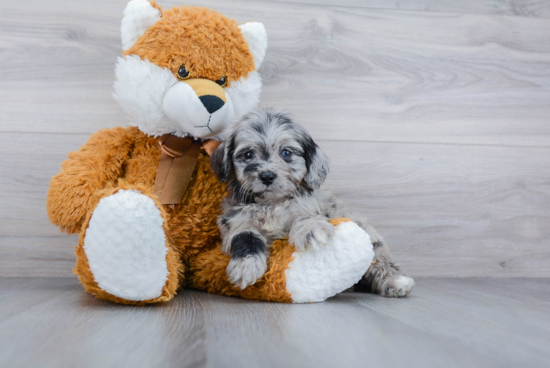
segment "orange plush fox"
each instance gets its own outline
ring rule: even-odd
[[[353,285],[366,271],[372,259],[372,250],[364,247],[369,236],[352,222],[335,221],[336,234],[322,250],[297,253],[285,239],[272,243],[267,273],[254,285],[242,290],[227,281],[226,268],[230,257],[219,250],[220,238],[216,222],[225,188],[210,169],[209,154],[224,137],[224,131],[230,122],[258,105],[262,81],[257,71],[264,58],[267,46],[267,35],[262,23],[252,22],[238,25],[235,21],[207,8],[177,7],[163,11],[154,1],[132,0],[127,4],[121,26],[123,57],[119,58],[116,67],[115,98],[130,118],[130,127],[103,130],[93,135],[85,145],[75,152],[62,164],[61,172],[52,179],[47,200],[49,219],[64,232],[80,234],[74,271],[87,291],[103,299],[131,305],[169,301],[184,286],[219,294],[239,296],[251,299],[285,302],[304,302],[321,301]]]

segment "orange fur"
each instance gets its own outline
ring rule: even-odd
[[[230,260],[230,256],[223,253],[219,247],[213,249],[200,255],[197,259],[191,266],[191,276],[189,280],[190,286],[200,290],[204,290],[210,293],[221,295],[236,296],[242,297],[247,299],[280,302],[288,303],[292,302],[292,298],[286,289],[286,270],[292,260],[292,256],[295,251],[295,247],[288,244],[288,239],[283,239],[274,242],[270,249],[270,255],[267,260],[268,268],[267,272],[254,284],[243,290],[231,284],[228,280],[226,274],[226,268]]]
[[[338,217],[340,218],[335,218],[328,221],[332,224],[332,225],[337,226],[343,223],[353,221],[349,219],[344,217]]]
[[[103,130],[91,136],[90,140],[80,150],[69,155],[69,159],[62,164],[62,172],[52,179],[47,201],[50,219],[68,233],[80,232],[80,239],[75,251],[77,262],[74,271],[87,291],[100,298],[120,303],[143,305],[147,303],[169,301],[181,286],[185,285],[219,294],[236,295],[251,299],[290,302],[291,298],[286,291],[285,271],[294,251],[294,246],[288,246],[286,241],[276,242],[273,247],[266,274],[257,284],[242,291],[229,284],[224,273],[230,258],[221,252],[219,245],[221,241],[216,221],[221,209],[220,203],[226,192],[225,185],[221,184],[211,168],[209,157],[202,150],[182,203],[172,208],[161,205],[153,192],[156,173],[161,154],[155,138],[147,136],[134,127]],[[102,290],[94,280],[83,246],[87,226],[92,214],[100,199],[115,193],[121,189],[136,189],[153,199],[162,212],[169,251],[167,257],[169,277],[160,297],[151,300],[136,302],[118,298]]]
[[[277,241],[272,246],[266,274],[254,285],[242,291],[227,282],[225,271],[230,257],[222,253],[219,246],[221,241],[216,221],[221,209],[220,203],[227,190],[211,170],[209,157],[202,150],[182,202],[173,208],[161,205],[153,193],[154,183],[161,154],[155,138],[147,136],[135,127],[104,129],[91,136],[88,142],[77,151],[69,154],[68,159],[63,163],[61,172],[51,180],[47,201],[47,209],[50,220],[68,234],[80,233],[79,243],[75,250],[77,261],[74,271],[87,291],[100,298],[120,303],[143,305],[149,303],[169,301],[182,286],[188,286],[218,294],[233,295],[251,299],[285,302],[292,302],[291,297],[286,290],[286,270],[296,249],[285,240]],[[167,249],[168,279],[159,298],[136,302],[127,300],[111,295],[98,286],[91,271],[83,245],[87,227],[93,212],[100,200],[123,189],[135,189],[154,200],[163,215]],[[255,70],[253,56],[236,22],[213,10],[195,7],[177,7],[164,11],[154,0],[150,4],[161,12],[161,19],[147,30],[124,55],[136,55],[176,74],[181,65],[185,65],[192,78],[206,78],[214,81],[224,77],[228,77],[228,85]]]
[[[155,8],[160,12],[160,13],[162,17],[163,10],[162,12],[162,7],[157,3],[155,2],[157,1],[151,0],[149,1],[152,7]]]
[[[206,78],[214,81],[224,77],[228,77],[228,87],[231,82],[239,79],[255,69],[253,57],[236,21],[210,9],[206,8],[184,6],[171,8],[163,12],[160,20],[148,29],[124,55],[138,55],[141,59],[150,61],[158,66],[169,69],[176,75],[180,66],[184,65],[189,72],[191,78]]]
[[[79,232],[89,207],[89,199],[96,191],[116,184],[122,173],[122,164],[127,158],[133,141],[127,136],[125,128],[116,128],[103,130],[91,136],[88,142],[77,151],[69,153],[68,158],[62,165],[62,171],[52,178],[47,197],[47,210],[50,221],[60,227],[61,231],[71,234]],[[101,172],[95,169],[102,167]]]

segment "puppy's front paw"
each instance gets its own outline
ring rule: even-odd
[[[229,281],[236,286],[240,287],[241,290],[251,285],[255,284],[257,280],[263,276],[267,268],[266,256],[263,254],[258,254],[254,255],[249,255],[245,257],[231,258],[231,259],[226,269],[227,276]]]
[[[400,275],[398,276],[394,276],[390,278],[380,286],[379,291],[380,295],[387,297],[402,297],[406,296],[411,292],[414,285],[415,284],[413,279],[405,276]]]
[[[299,224],[295,225],[291,230],[290,237],[290,242],[292,242],[298,250],[302,250],[319,248],[326,244],[333,236],[335,231],[334,226],[324,219],[323,220],[303,221]]]

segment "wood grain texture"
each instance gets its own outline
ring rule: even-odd
[[[326,184],[359,213],[370,215],[372,223],[378,228],[390,245],[396,259],[411,275],[436,276],[548,276],[550,260],[548,245],[550,241],[550,185],[548,169],[549,148],[469,146],[467,150],[461,145],[374,143],[322,141],[322,146],[332,159],[332,171]]]
[[[458,1],[454,0],[263,0],[266,1],[278,1],[316,5],[358,7],[377,9],[404,10],[415,11],[472,14],[509,15],[531,17],[550,18],[550,2],[546,0],[464,0]]]
[[[389,243],[396,259],[411,276],[522,276],[549,277],[550,252],[547,246],[550,241],[550,212],[550,185],[548,167],[550,148],[532,147],[470,146],[466,151],[462,145],[343,142],[318,140],[319,145],[331,159],[331,172],[325,186],[344,199],[353,210],[368,216]],[[1,133],[0,138],[0,156],[11,154],[18,159],[9,163],[7,169],[13,175],[1,177],[0,181],[3,217],[0,225],[0,276],[45,275],[70,276],[74,257],[71,249],[77,244],[77,237],[61,235],[48,221],[45,209],[45,198],[50,178],[56,173],[67,152],[77,149],[87,138],[87,134],[57,134]],[[35,150],[49,152],[38,156],[27,150],[29,142]]]
[[[526,145],[549,146],[550,127],[546,122],[550,112],[550,44],[546,35],[550,33],[550,20],[533,18],[428,13],[314,6],[288,3],[207,0],[196,4],[213,7],[242,22],[253,19],[264,22],[269,32],[270,45],[261,71],[265,82],[262,104],[281,106],[295,113],[309,128],[317,130],[320,138],[349,140]],[[41,7],[39,2],[29,1],[10,3],[9,11],[0,14],[0,32],[5,35],[0,42],[4,50],[0,95],[3,101],[9,101],[1,113],[3,131],[92,133],[102,127],[122,125],[126,120],[111,98],[114,62],[120,54],[119,27],[125,0],[88,4],[84,2],[56,0],[52,6]],[[164,2],[165,8],[180,3],[172,0]]]
[[[204,0],[197,5],[210,6],[242,22],[252,20],[262,21],[268,30],[270,46],[261,71],[264,81],[262,105],[276,105],[291,111],[306,126],[332,160],[332,172],[326,184],[358,211],[369,216],[391,245],[396,258],[411,276],[550,276],[549,258],[550,150],[550,20],[536,17],[401,11],[274,2]],[[71,276],[76,236],[64,236],[46,219],[45,200],[49,181],[69,151],[75,150],[99,129],[127,124],[125,118],[111,96],[114,64],[120,53],[119,26],[126,0],[93,2],[56,0],[46,3],[29,0],[17,2],[0,1],[0,177],[0,275]],[[182,3],[172,0],[160,2],[165,8]]]
[[[418,279],[413,295],[404,299],[388,299],[370,294],[344,293],[323,303],[299,305],[254,302],[193,291],[185,291],[168,304],[140,307],[109,304],[84,293],[74,279],[0,278],[0,365],[8,367],[171,367],[366,367],[544,367],[550,363],[550,354],[546,346],[550,335],[550,291],[548,279],[464,279]]]

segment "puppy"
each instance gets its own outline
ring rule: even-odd
[[[413,279],[406,277],[392,260],[389,250],[380,236],[365,220],[348,211],[339,199],[331,193],[319,189],[329,172],[328,160],[304,128],[292,121],[288,114],[269,108],[254,110],[236,121],[230,129],[229,138],[216,149],[211,158],[212,166],[222,182],[227,182],[230,195],[223,203],[224,214],[219,217],[218,222],[223,240],[222,250],[232,257],[227,269],[228,280],[242,289],[255,283],[266,271],[268,248],[273,241],[287,235],[298,251],[309,248],[321,247],[334,235],[334,227],[327,221],[332,218],[345,217],[352,219],[370,235],[374,247],[375,261],[359,283],[358,288],[392,297],[409,295],[414,283]]]

